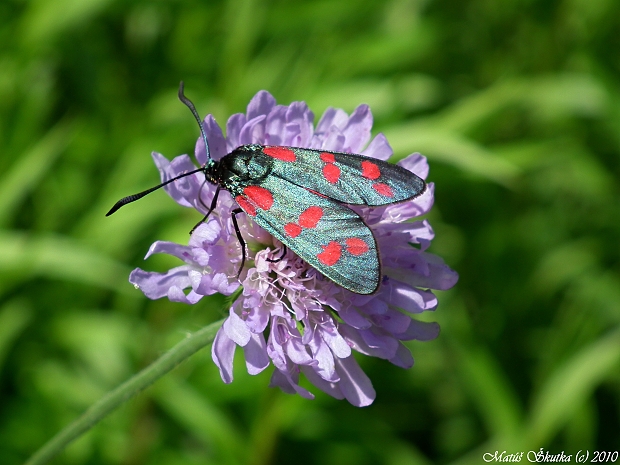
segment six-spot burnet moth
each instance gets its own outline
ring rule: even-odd
[[[252,145],[240,146],[217,162],[210,158],[207,138],[200,118],[192,102],[184,96],[182,81],[179,90],[179,98],[192,112],[199,125],[208,160],[203,167],[179,175],[152,188],[119,200],[105,216],[110,215],[122,207],[180,178],[202,171],[208,182],[215,184],[217,188],[207,213],[199,223],[205,222],[215,207],[221,189],[227,189],[240,207],[232,211],[232,221],[243,252],[240,273],[246,258],[245,244],[237,223],[236,215],[243,212],[325,276],[346,289],[359,294],[372,294],[378,289],[381,279],[381,267],[376,241],[371,230],[359,215],[347,205],[376,207],[410,200],[422,194],[427,186],[422,179],[402,167],[361,155],[295,147]]]

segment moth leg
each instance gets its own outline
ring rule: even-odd
[[[237,222],[236,215],[243,212],[242,208],[237,208],[231,212],[231,216],[237,237],[241,246],[242,256],[242,261],[237,275],[237,279],[238,279],[245,263],[246,257],[246,244],[242,236]]]
[[[201,194],[202,192],[202,190],[207,182],[207,181],[206,177],[205,179],[201,185],[199,192],[198,199],[201,205],[210,212],[213,208],[214,207],[211,207],[210,210],[204,202],[203,202]],[[218,189],[219,191],[219,187],[218,185]]]
[[[266,261],[271,262],[278,262],[282,260],[286,254],[288,250],[286,246],[286,245],[283,244],[282,251],[282,253],[280,257],[276,259],[266,259]]]
[[[208,218],[216,206],[220,190],[220,186],[218,186],[214,195],[211,205],[208,210],[206,215],[191,229],[190,234],[191,235],[199,225],[205,222]],[[202,201],[202,200],[199,196],[199,199],[202,205],[206,207]]]

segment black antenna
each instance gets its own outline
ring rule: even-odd
[[[168,184],[174,181],[198,172],[204,171],[204,168],[199,168],[182,174],[164,182],[156,186],[136,194],[131,195],[123,198],[118,201],[110,210],[105,216],[109,216],[126,204],[131,203]]]
[[[125,197],[119,200],[110,210],[105,216],[109,216],[125,205],[131,203],[168,184],[174,181],[198,172],[205,171],[205,166],[197,169],[181,174],[156,186],[136,194]],[[181,80],[178,94],[179,98],[191,111],[199,125],[202,137],[205,144],[207,157],[209,161],[211,160],[207,138],[200,118],[194,104],[183,94],[184,86],[183,80],[182,82]]]
[[[196,120],[199,126],[202,138],[204,142],[206,150],[206,153],[208,160],[211,160],[209,147],[205,131],[203,125],[202,121],[194,105],[184,94],[184,84],[181,80],[179,88],[178,96],[182,103],[183,103],[189,108]]]

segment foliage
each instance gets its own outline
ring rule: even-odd
[[[148,153],[156,150],[170,157],[192,151],[197,132],[189,111],[175,99],[180,79],[201,113],[213,113],[219,122],[241,110],[258,89],[267,89],[282,103],[305,99],[318,116],[329,105],[350,111],[362,101],[372,106],[376,129],[385,133],[399,158],[417,150],[428,156],[437,197],[431,220],[437,234],[432,249],[462,275],[455,289],[442,294],[436,317],[443,329],[436,342],[411,345],[417,364],[407,372],[381,361],[360,359],[379,394],[373,406],[360,410],[322,395],[311,402],[267,388],[269,373],[250,378],[238,362],[235,383],[223,386],[207,351],[202,351],[72,444],[56,464],[222,464],[305,463],[371,464],[480,463],[482,452],[544,450],[574,455],[578,450],[616,450],[620,444],[620,210],[620,45],[618,4],[612,0],[469,0],[307,0],[296,2],[258,0],[200,1],[10,0],[0,3],[0,455],[5,464],[18,464],[98,399],[185,336],[222,316],[227,303],[219,296],[193,307],[146,299],[125,281],[156,238],[184,242],[197,217],[178,207],[160,191],[108,219],[103,215],[118,198],[151,186],[159,180]],[[172,263],[160,256],[150,259],[149,269],[166,269]]]

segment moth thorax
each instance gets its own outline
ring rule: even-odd
[[[259,181],[265,178],[271,173],[273,164],[271,159],[259,152],[247,151],[243,151],[238,149],[225,158],[227,158],[226,163],[229,170],[237,175],[241,180],[254,181]]]

